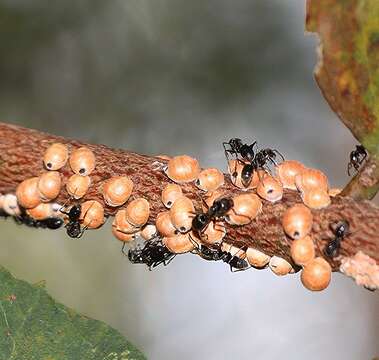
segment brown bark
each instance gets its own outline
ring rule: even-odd
[[[66,143],[71,149],[83,145],[87,146],[95,153],[97,162],[95,170],[91,175],[92,183],[89,191],[82,200],[96,200],[104,205],[106,216],[113,216],[119,208],[111,208],[104,203],[101,191],[102,183],[110,177],[118,175],[128,175],[133,181],[135,186],[132,195],[144,197],[149,201],[151,208],[151,221],[155,218],[157,213],[165,210],[160,199],[160,195],[163,188],[170,181],[161,170],[154,170],[156,160],[165,164],[165,160],[156,157],[137,154],[129,151],[108,148],[103,145],[95,145],[67,139],[12,125],[0,123],[0,193],[14,193],[17,186],[21,181],[34,176],[38,176],[44,172],[42,159],[45,149],[54,142]],[[314,221],[312,236],[316,244],[316,252],[322,256],[321,250],[332,237],[330,225],[344,219],[350,223],[351,233],[342,243],[341,256],[334,260],[328,260],[331,264],[334,271],[338,271],[340,264],[340,258],[353,256],[360,250],[379,263],[379,209],[368,201],[358,201],[345,197],[334,197],[329,207],[321,210],[312,210]],[[233,244],[239,247],[246,245],[256,248],[270,255],[280,256],[293,263],[289,253],[290,240],[285,236],[281,224],[282,213],[289,207],[302,201],[297,191],[286,190],[282,200],[277,203],[273,204],[263,200],[263,211],[253,222],[248,225],[236,227],[228,226],[226,242]],[[182,185],[183,192],[195,202],[196,206],[200,208],[200,197],[203,193],[192,184]],[[226,174],[225,185],[220,189],[230,195],[236,194],[241,191],[234,187]],[[61,171],[64,184],[72,172],[67,164]],[[64,186],[57,201],[64,204],[69,198]]]

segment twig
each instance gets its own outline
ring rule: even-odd
[[[83,200],[97,200],[103,205],[107,216],[113,216],[118,209],[105,205],[100,189],[103,182],[112,176],[127,175],[134,181],[133,195],[146,198],[150,202],[151,216],[153,222],[158,212],[165,210],[160,198],[162,190],[170,181],[160,169],[156,169],[157,161],[165,164],[165,160],[152,156],[142,155],[127,151],[109,148],[103,145],[93,145],[71,140],[8,124],[0,123],[0,193],[13,193],[20,182],[28,178],[41,175],[44,171],[42,160],[45,149],[54,142],[66,143],[70,148],[86,145],[96,154],[96,168],[91,175],[92,185]],[[330,206],[321,210],[312,210],[314,217],[312,236],[316,244],[316,253],[322,257],[322,249],[333,236],[330,225],[343,219],[349,221],[351,233],[342,243],[341,256],[333,260],[327,259],[335,272],[339,270],[342,258],[354,256],[359,250],[373,259],[379,265],[379,209],[368,201],[358,201],[351,198],[338,196],[333,198]],[[282,215],[287,208],[302,201],[297,191],[286,190],[282,200],[276,203],[270,203],[263,200],[263,212],[248,225],[237,227],[227,226],[227,242],[240,247],[251,246],[271,256],[276,255],[284,258],[293,264],[290,255],[290,240],[285,236],[281,224]],[[203,193],[192,184],[186,184],[182,186],[185,195],[192,199],[199,209],[201,205],[199,200]],[[233,195],[242,192],[229,181],[229,176],[225,175],[226,179],[225,184],[221,189],[226,195]],[[67,164],[61,171],[64,184],[72,173]],[[70,198],[63,186],[57,202],[64,203]]]

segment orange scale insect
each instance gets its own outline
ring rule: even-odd
[[[330,265],[324,258],[318,257],[312,260],[305,265],[301,274],[301,280],[303,284],[308,290],[315,291],[319,291],[323,290],[328,287],[330,283],[332,270]]]
[[[41,175],[38,182],[38,188],[40,195],[41,201],[48,202],[54,199],[59,195],[61,188],[62,183],[61,179],[61,175],[56,171],[48,171]]]
[[[40,203],[40,204],[35,207],[36,208],[27,209],[26,212],[30,217],[36,220],[43,220],[53,215],[53,211],[52,206],[50,203]]]
[[[276,167],[276,172],[281,183],[282,183],[283,187],[287,189],[295,190],[297,189],[295,181],[295,177],[300,174],[306,169],[304,165],[301,163],[297,161],[293,160],[286,160],[281,163],[277,166]]]
[[[162,202],[166,208],[171,208],[173,204],[179,197],[183,196],[183,194],[182,190],[180,186],[176,184],[170,184],[166,185],[162,192],[161,197]]]
[[[277,179],[271,176],[266,174],[263,178],[259,183],[257,187],[257,194],[262,198],[273,203],[278,201],[282,199],[283,193],[283,187],[280,181]]]
[[[36,207],[41,201],[40,194],[38,188],[39,177],[34,177],[25,180],[18,185],[16,190],[16,194],[19,205],[27,209]]]
[[[137,198],[130,202],[126,208],[126,220],[131,224],[137,227],[141,227],[146,224],[149,218],[150,212],[150,208],[149,203],[146,199],[142,198]]]
[[[45,168],[49,170],[58,170],[65,166],[67,162],[68,158],[68,149],[66,145],[59,143],[54,143],[48,148],[47,149],[44,154],[43,161]]]
[[[315,247],[312,239],[309,235],[305,237],[297,240],[294,240],[291,244],[291,249],[290,247],[291,255],[291,256],[294,262],[298,265],[305,265],[315,258]]]
[[[313,209],[321,209],[327,207],[331,204],[331,200],[328,191],[327,193],[324,189],[318,188],[316,188],[303,192],[301,197],[305,205]]]
[[[69,195],[73,197],[75,199],[79,199],[81,198],[87,193],[91,183],[91,180],[89,176],[83,176],[75,174],[68,179],[68,180],[66,184],[66,189]]]
[[[270,256],[258,250],[251,247],[249,247],[246,252],[246,257],[249,264],[257,268],[263,268],[267,266],[271,258]]]
[[[313,217],[312,213],[305,205],[301,204],[296,204],[286,210],[283,216],[282,221],[282,225],[284,230],[287,235],[293,239],[298,239],[303,238],[309,234],[312,228],[313,221]]]
[[[74,173],[82,176],[86,176],[90,175],[95,168],[96,164],[96,159],[94,154],[89,148],[85,147],[81,147],[74,150],[71,154],[69,158],[69,163],[71,168]]]
[[[192,221],[194,217],[195,211],[194,205],[190,199],[184,196],[182,196],[176,200],[169,211],[170,215],[171,221],[175,228],[182,233],[185,233],[191,230],[192,225]]]
[[[112,224],[112,226],[114,226],[119,230],[125,233],[130,234],[135,233],[141,229],[130,223],[127,219],[126,213],[126,209],[121,209],[116,212],[114,220]]]
[[[262,209],[262,202],[256,194],[250,193],[241,194],[234,197],[233,200],[234,205],[232,209],[228,212],[225,218],[228,223],[234,225],[244,225],[248,224],[259,214]]]
[[[306,192],[310,190],[317,189],[323,189],[326,193],[328,190],[328,179],[324,173],[319,170],[310,168],[305,168],[301,173],[295,176],[295,182],[297,189],[301,192]]]
[[[175,254],[181,254],[189,252],[193,250],[194,250],[195,246],[192,239],[191,240],[190,235],[191,234],[188,233],[184,234],[178,234],[171,237],[164,237],[162,241],[164,245],[168,248],[168,250]]]
[[[272,272],[277,275],[279,276],[283,276],[288,274],[294,272],[292,265],[289,262],[282,258],[277,256],[273,256],[270,260],[269,262],[269,266]]]
[[[186,183],[194,181],[198,176],[200,172],[200,166],[197,160],[189,156],[185,155],[179,155],[181,156],[176,156],[169,161],[167,166],[166,173],[169,178],[175,182],[180,184],[182,183]]]
[[[198,178],[195,182],[195,185],[201,190],[208,192],[217,190],[220,187],[224,184],[224,174],[221,172],[216,168],[209,168],[201,171]]]
[[[122,206],[128,200],[132,193],[134,185],[133,181],[129,177],[125,176],[116,176],[118,177],[113,177],[109,179],[104,183],[102,188],[103,194],[104,199],[107,205],[114,207]]]
[[[155,224],[158,232],[164,237],[169,237],[174,236],[178,232],[172,223],[169,211],[166,211],[159,213],[156,218],[156,222]]]
[[[93,200],[82,202],[81,207],[81,213],[79,219],[83,227],[90,229],[94,229],[98,228],[105,222],[104,213],[104,209],[102,205],[97,201]]]

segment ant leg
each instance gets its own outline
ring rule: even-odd
[[[268,159],[276,168],[278,165],[278,164],[274,159],[270,158]]]
[[[230,146],[230,144],[226,142],[223,142],[224,153],[227,160],[229,163],[230,157],[229,159],[229,154],[231,151],[231,149],[229,149],[225,146]]]
[[[224,152],[225,156],[229,162],[229,159],[230,161],[229,154],[235,156],[233,157],[238,158],[238,153],[235,149],[234,150],[230,144],[230,142],[223,142],[222,145],[223,143]],[[227,148],[228,147],[230,148]]]
[[[214,228],[215,230],[220,232],[224,232],[226,236],[226,228],[225,226],[218,223],[214,220],[213,222],[214,224]],[[221,240],[220,242],[217,242],[212,245],[217,245],[215,246],[219,247],[223,244],[225,237],[225,235]]]
[[[243,168],[247,163],[242,160],[238,158],[237,158],[234,164],[234,169],[232,173],[230,174],[232,183],[234,185],[236,185],[238,177],[239,176],[241,176],[241,172],[240,174],[237,170],[237,166],[239,163],[242,167]],[[230,168],[229,171],[231,170]],[[241,171],[242,173],[242,170]]]
[[[203,197],[198,194],[196,194],[199,200],[208,211],[209,207],[207,203]],[[189,212],[192,214],[196,216],[198,214],[195,212]]]
[[[277,150],[275,149],[276,150],[272,150],[279,155],[281,157],[282,161],[285,161],[285,159],[283,155]]]
[[[81,238],[86,230],[88,229],[88,225],[84,227],[83,227],[81,231],[77,237],[77,238]]]
[[[348,176],[351,176],[351,171],[352,165],[350,161],[348,164],[348,166],[347,170]]]
[[[128,255],[124,250],[126,246],[126,242],[123,242],[122,249],[121,247],[121,251],[126,257]]]
[[[131,233],[126,231],[124,231],[121,229],[116,225],[113,225],[112,223],[112,227],[113,227],[118,231],[124,234],[129,235],[133,235],[134,239],[133,240],[135,239],[135,235],[137,235],[135,233]],[[150,240],[151,243],[154,240]],[[85,227],[88,228],[88,226]]]
[[[170,264],[172,260],[176,257],[177,254],[174,254],[173,256],[169,258],[167,262],[164,260],[163,259],[164,266],[166,266]]]
[[[368,154],[366,150],[365,151],[362,155],[362,157],[361,164],[368,156]]]
[[[200,246],[196,240],[194,239],[193,238],[190,233],[189,238],[189,239],[194,246],[196,251],[198,251],[194,254],[198,254],[200,251]]]
[[[249,266],[245,268],[233,268],[230,264],[231,270],[231,272],[235,273],[236,272],[245,271],[252,268],[252,266]]]
[[[232,208],[228,211],[232,211],[234,214],[234,215],[243,217],[249,220],[251,219],[247,216],[242,214],[241,214],[237,212],[236,212],[234,208]]]
[[[357,172],[359,172],[360,167],[363,161],[362,159],[360,162],[359,160],[359,162],[354,164],[354,167]]]
[[[73,200],[77,190],[79,189],[77,187],[74,192],[61,207],[61,208],[58,210],[62,213],[66,215],[69,215],[69,213],[70,212],[66,211],[61,210],[67,207],[66,206],[68,202]]]
[[[235,161],[234,168],[233,172],[230,174],[232,183],[234,186],[237,182],[238,175],[237,168],[237,163],[238,161],[239,160]],[[231,170],[230,168],[229,170]],[[228,166],[229,168],[229,165]]]
[[[164,171],[164,173],[167,169],[167,167],[168,165],[159,161],[154,161],[151,165],[151,169],[154,171]]]
[[[239,256],[240,251],[241,252],[245,253],[243,254],[243,259],[247,258],[246,257],[246,252],[248,247],[246,245],[240,248],[239,249],[236,253],[235,256],[236,256],[242,259],[242,257]]]

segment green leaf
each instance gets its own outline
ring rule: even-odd
[[[58,303],[44,290],[44,281],[32,286],[26,282],[16,279],[4,268],[0,267],[0,360],[88,360],[109,360],[146,359],[132,344],[125,340],[121,334],[101,321],[91,319],[77,313],[73,310]]]

